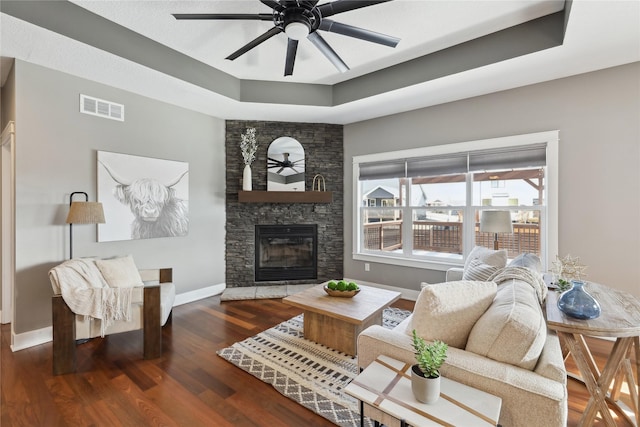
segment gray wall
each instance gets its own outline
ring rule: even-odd
[[[51,324],[51,288],[47,274],[49,269],[68,258],[69,227],[64,224],[71,191],[86,191],[91,201],[96,201],[96,151],[106,151],[189,162],[189,236],[183,237],[97,243],[95,225],[78,225],[74,227],[74,256],[110,256],[132,254],[139,268],[173,267],[177,294],[224,283],[224,224],[225,220],[224,121],[21,61],[16,61],[16,143],[17,149],[16,198],[16,274],[15,332],[20,333],[45,327]],[[79,97],[81,93],[125,105],[125,123],[79,113]]]
[[[628,65],[432,107],[345,126],[345,183],[352,182],[352,156],[396,150],[552,130],[560,130],[559,159],[559,254],[578,256],[587,267],[588,279],[640,296],[640,62]],[[365,272],[363,262],[352,260],[352,223],[349,219],[345,223],[345,276],[417,290],[421,281],[436,283],[445,279],[442,272],[372,263],[370,272]],[[345,185],[345,220],[353,217],[353,193],[351,185]]]

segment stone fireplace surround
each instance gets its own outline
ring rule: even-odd
[[[256,282],[254,273],[255,253],[255,225],[286,224],[317,224],[318,236],[317,278],[313,283],[320,283],[343,276],[343,126],[330,124],[248,121],[228,120],[226,124],[225,146],[226,168],[226,208],[225,265],[227,289],[271,286],[278,289],[295,285],[309,284],[310,280],[297,280],[266,282]],[[244,166],[240,149],[241,134],[245,133],[248,127],[256,128],[258,150],[252,168],[253,191],[266,191],[266,154],[270,143],[278,137],[287,136],[298,140],[304,148],[306,165],[305,184],[306,191],[311,191],[313,177],[317,174],[323,175],[326,182],[326,190],[334,193],[332,203],[238,203],[238,191],[242,189],[241,177]],[[269,294],[258,290],[249,294]]]

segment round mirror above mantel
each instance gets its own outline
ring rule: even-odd
[[[290,137],[279,137],[270,144],[267,154],[267,191],[289,191],[293,192],[298,191],[305,191],[305,164],[304,149],[298,140]]]

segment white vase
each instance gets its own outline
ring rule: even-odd
[[[251,169],[250,165],[246,164],[244,168],[243,173],[243,178],[242,187],[244,191],[251,191],[252,189],[252,180]]]
[[[434,403],[439,399],[440,393],[440,377],[434,378],[429,378],[422,376],[418,365],[412,365],[411,381],[412,389],[414,395],[417,400],[423,403],[430,404]]]

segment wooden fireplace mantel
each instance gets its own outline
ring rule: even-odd
[[[243,203],[332,203],[332,192],[328,191],[293,191],[289,192],[285,191],[238,191],[238,202]]]

